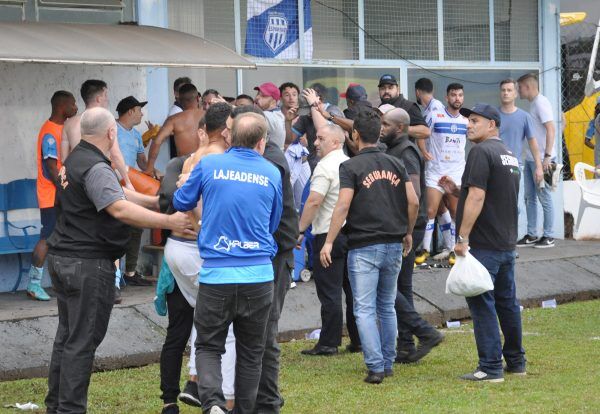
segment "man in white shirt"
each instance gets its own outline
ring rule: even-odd
[[[360,341],[353,313],[352,296],[345,264],[347,252],[345,235],[340,234],[333,243],[332,264],[326,268],[322,266],[318,255],[314,255],[313,272],[317,293],[321,306],[322,329],[319,340],[313,349],[302,350],[303,355],[332,355],[337,353],[341,342],[343,322],[342,289],[346,292],[347,313],[346,314],[348,330],[351,342],[347,350],[354,351],[360,350]],[[342,147],[345,140],[344,132],[339,126],[328,124],[318,129],[315,145],[320,160],[316,166],[311,180],[310,193],[304,207],[299,226],[300,231],[299,244],[301,243],[304,233],[311,224],[314,237],[313,252],[320,252],[327,236],[334,208],[338,198],[340,184],[339,177],[339,165],[350,158],[344,154]]]
[[[532,154],[528,151],[526,157],[524,173],[525,200],[527,217],[527,235],[519,241],[518,246],[533,246],[537,248],[545,248],[554,247],[553,230],[553,205],[550,190],[543,179],[539,185],[535,182],[535,174],[536,166]],[[533,135],[536,138],[540,154],[543,154],[542,166],[545,173],[549,173],[556,156],[555,143],[555,135],[556,131],[552,107],[548,99],[539,92],[539,84],[536,75],[530,73],[518,78],[518,86],[520,97],[530,102],[530,114],[532,119]],[[538,239],[537,216],[537,198],[540,202],[543,210],[543,236]]]

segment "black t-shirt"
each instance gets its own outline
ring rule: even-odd
[[[410,120],[410,126],[415,126],[419,125],[428,126],[422,114],[422,111],[416,103],[406,99],[405,99],[401,93],[398,97],[391,100],[388,103],[398,108],[402,108],[409,114]]]
[[[305,134],[307,139],[309,153],[316,154],[316,151],[314,143],[316,139],[316,129],[311,115],[301,115],[295,122],[292,127],[293,132],[299,137]],[[342,118],[344,115],[340,109],[334,105],[330,104],[325,107],[327,112],[335,116]]]
[[[408,207],[405,184],[410,180],[401,160],[383,153],[376,147],[368,147],[359,152],[356,156],[340,164],[340,189],[349,188],[354,189],[354,194],[347,217],[344,231],[348,236],[348,249],[353,249],[381,243],[400,243],[407,231],[408,217]]]
[[[481,213],[477,219],[469,236],[469,245],[474,248],[505,251],[512,250],[516,247],[518,224],[518,197],[520,174],[518,159],[507,149],[500,139],[492,138],[475,145],[471,149],[468,155],[462,181],[462,186],[457,211],[456,224],[457,234],[460,234],[460,228],[469,187],[476,187],[486,191],[485,198]]]

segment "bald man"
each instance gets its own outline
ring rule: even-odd
[[[144,172],[149,175],[154,175],[154,165],[159,154],[160,148],[162,144],[169,136],[173,135],[174,137],[177,156],[189,155],[196,151],[200,144],[198,133],[198,124],[205,114],[205,110],[199,107],[199,97],[197,88],[192,84],[183,84],[179,89],[179,102],[184,110],[168,118],[163,125],[156,138],[152,142],[148,154],[148,160],[146,168]]]
[[[314,256],[313,273],[318,297],[321,304],[321,312],[322,326],[319,340],[313,348],[301,351],[305,355],[332,355],[337,353],[341,342],[343,324],[342,289],[346,292],[346,308],[347,327],[351,341],[348,349],[352,351],[360,351],[360,341],[353,312],[352,295],[345,264],[347,255],[346,236],[341,234],[335,239],[332,255],[332,264],[328,267],[323,267],[317,255]],[[312,224],[312,232],[314,236],[313,251],[320,252],[328,233],[334,207],[338,198],[340,184],[339,179],[339,165],[348,159],[342,149],[345,137],[342,127],[328,123],[317,130],[314,144],[320,161],[316,165],[311,181],[309,196],[305,204],[299,226],[300,233],[298,244],[300,244],[308,227]]]
[[[187,215],[176,213],[169,216],[148,210],[158,208],[158,197],[145,196],[122,188],[107,156],[117,139],[117,129],[115,119],[106,109],[97,107],[85,111],[80,118],[81,140],[71,153],[60,170],[57,191],[59,213],[55,229],[47,242],[49,247],[48,268],[57,298],[59,322],[50,363],[48,385],[49,390],[45,401],[48,413],[87,412],[87,394],[95,352],[105,336],[115,296],[114,276],[116,259],[123,256],[129,237],[129,225],[144,228],[166,228],[175,231],[184,232],[192,227]]]
[[[82,85],[80,90],[81,96],[85,104],[86,110],[99,107],[107,109],[109,104],[107,84],[101,80],[86,80]],[[61,148],[61,159],[63,163],[72,151],[79,143],[81,139],[81,129],[80,125],[81,115],[76,115],[66,120],[62,131]],[[117,141],[110,150],[110,158],[113,163],[115,168],[123,178],[127,189],[134,190],[127,174],[127,168]]]
[[[385,113],[382,118],[381,141],[388,146],[386,153],[399,159],[403,162],[416,193],[419,198],[419,208],[417,218],[413,232],[413,247],[410,252],[403,260],[397,283],[397,293],[395,305],[398,328],[398,335],[396,363],[413,363],[422,358],[443,340],[443,335],[421,318],[414,308],[412,290],[412,280],[415,257],[415,249],[422,242],[427,222],[427,201],[424,174],[424,160],[416,145],[409,139],[408,130],[410,123],[410,116],[403,108],[396,108]],[[415,347],[413,335],[419,339],[419,347]]]

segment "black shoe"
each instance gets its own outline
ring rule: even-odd
[[[416,352],[416,350],[412,351],[397,351],[397,355],[395,359],[395,363],[404,364],[410,364],[416,362],[416,360],[414,360],[414,355]]]
[[[301,351],[301,354],[306,355],[310,355],[314,356],[319,355],[327,356],[334,355],[338,353],[338,348],[336,347],[324,346],[316,344],[313,348],[304,350]]]
[[[550,248],[555,246],[555,242],[553,238],[544,236],[537,241],[533,247],[536,248]]]
[[[364,378],[364,382],[366,382],[372,384],[378,384],[382,383],[385,377],[385,373],[383,372],[375,373],[377,372],[368,371],[368,375]]]
[[[145,279],[142,275],[137,272],[135,272],[133,276],[130,276],[126,274],[123,275],[123,278],[126,284],[132,286],[151,286],[153,285],[152,281]]]
[[[122,298],[121,294],[120,289],[115,287],[115,293],[114,300],[114,304],[121,304],[122,302]]]
[[[431,333],[427,336],[419,338],[419,343],[416,352],[412,354],[408,357],[412,362],[416,362],[424,357],[435,347],[441,343],[444,339],[444,335],[437,330],[433,329]]]
[[[525,367],[511,367],[507,366],[505,366],[503,370],[505,374],[509,374],[517,376],[525,376],[527,375]]]
[[[177,404],[170,404],[168,405],[163,407],[161,414],[179,414],[179,408]]]
[[[178,400],[188,405],[197,407],[201,407],[201,402],[199,398],[198,390],[198,386],[196,382],[190,381],[188,380],[182,392],[178,396]]]
[[[358,353],[362,352],[362,347],[361,345],[357,345],[353,343],[349,343],[345,348],[347,352],[352,353]]]
[[[538,237],[529,235],[525,235],[523,238],[517,241],[517,247],[524,247],[533,246],[539,239]]]
[[[385,369],[384,372],[384,377],[392,377],[394,374],[392,369]]]

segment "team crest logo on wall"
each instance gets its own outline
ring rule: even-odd
[[[268,47],[275,53],[286,43],[288,27],[288,21],[284,14],[278,13],[270,13],[268,17],[268,23],[265,29],[264,36],[264,40]]]

